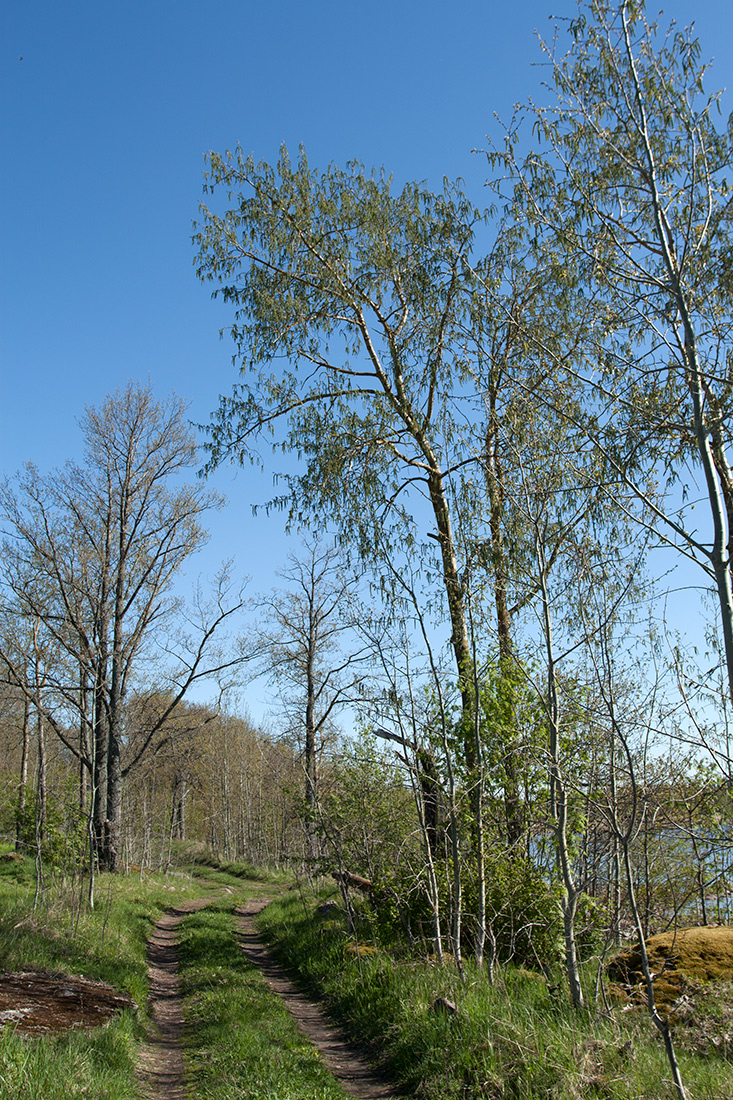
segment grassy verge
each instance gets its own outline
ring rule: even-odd
[[[128,1100],[139,1095],[134,1077],[134,1063],[138,1026],[130,1014],[126,1013],[106,1026],[92,1032],[70,1031],[54,1037],[25,1041],[5,1028],[0,1034],[0,1096],[5,1100],[118,1100]]]
[[[259,971],[248,963],[234,937],[233,901],[190,915],[181,926],[181,974],[186,1000],[187,1038],[187,1062],[192,1074],[193,1092],[210,1100],[344,1100],[345,1093],[328,1072],[316,1052],[301,1035],[286,1008],[267,987]]]
[[[643,1014],[630,1013],[610,1015],[574,1012],[562,994],[552,993],[544,981],[524,971],[506,968],[491,986],[483,972],[468,968],[464,985],[454,970],[421,961],[396,960],[381,948],[365,955],[352,955],[353,945],[342,920],[314,915],[314,902],[290,894],[269,907],[260,917],[260,926],[284,964],[323,997],[344,1026],[362,1041],[367,1041],[405,1092],[424,1100],[500,1100],[592,1100],[665,1100],[674,1096],[662,1048]],[[733,1094],[733,1067],[722,1056],[680,1051],[683,1077],[694,1100],[728,1100]],[[455,1014],[436,1003],[442,997],[456,1005]]]
[[[8,970],[34,969],[77,974],[107,982],[131,996],[140,1007],[139,1013],[126,1012],[103,1027],[90,1031],[70,1031],[32,1040],[20,1038],[8,1027],[0,1028],[0,1100],[77,1100],[128,1100],[139,1095],[134,1075],[137,1044],[142,1039],[147,989],[146,941],[153,921],[175,900],[211,893],[211,883],[200,882],[187,874],[144,876],[103,876],[98,880],[96,909],[90,913],[84,903],[84,882],[49,876],[44,896],[33,911],[34,875],[32,861],[0,860],[0,968]],[[221,881],[240,887],[238,880],[220,873]]]

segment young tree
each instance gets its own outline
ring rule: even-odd
[[[310,539],[305,543],[303,555],[290,554],[287,566],[279,575],[292,586],[287,591],[274,593],[262,602],[268,625],[261,640],[265,670],[275,679],[284,706],[288,724],[302,752],[305,783],[306,826],[311,854],[315,853],[315,818],[318,801],[318,769],[324,741],[331,729],[337,711],[354,699],[360,679],[357,667],[360,654],[342,650],[342,642],[350,627],[348,619],[352,584],[344,574],[337,550]]]

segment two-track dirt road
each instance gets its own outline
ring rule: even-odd
[[[157,922],[148,944],[150,999],[153,1030],[141,1053],[139,1076],[145,1093],[152,1100],[190,1100],[183,1057],[182,1040],[184,1025],[183,1001],[178,976],[177,927],[187,915],[208,905],[209,898],[177,905]],[[328,1019],[319,1004],[299,991],[275,960],[256,932],[255,917],[269,902],[269,898],[262,896],[246,902],[237,912],[240,942],[247,960],[259,968],[271,990],[284,1001],[301,1031],[319,1051],[329,1069],[340,1082],[345,1092],[358,1100],[396,1100],[398,1093],[365,1060]]]

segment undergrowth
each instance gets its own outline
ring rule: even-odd
[[[311,989],[324,997],[332,1012],[353,1035],[366,1042],[404,1092],[423,1100],[601,1100],[664,1100],[675,1096],[662,1047],[643,1012],[574,1011],[562,990],[551,986],[538,974],[512,967],[501,968],[492,986],[485,972],[467,963],[463,982],[454,967],[416,959],[398,959],[377,943],[371,952],[358,953],[344,916],[335,915],[332,907],[319,916],[314,898],[292,894],[273,903],[260,916],[260,926],[283,963]],[[711,1058],[680,1051],[683,1076],[693,1100],[729,1100],[733,1093],[733,1067],[722,1057]],[[362,949],[368,933],[368,922],[361,934]]]

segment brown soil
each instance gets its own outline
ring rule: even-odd
[[[268,899],[253,899],[238,910],[241,945],[248,960],[260,968],[269,986],[283,1000],[302,1032],[317,1048],[328,1067],[349,1095],[362,1100],[395,1100],[399,1095],[390,1085],[365,1059],[357,1048],[347,1040],[327,1018],[320,1006],[297,989],[257,935],[254,918],[268,903]]]
[[[155,924],[153,932],[148,941],[148,957],[149,1001],[153,1028],[140,1053],[138,1068],[138,1076],[145,1095],[153,1100],[186,1100],[185,1070],[181,1041],[183,1029],[182,999],[178,974],[178,948],[176,929],[185,916],[206,906],[212,899],[200,899],[184,903],[171,910]]]
[[[0,972],[0,1025],[13,1026],[22,1036],[37,1037],[54,1031],[72,1028],[94,1028],[124,1009],[136,1007],[133,1001],[106,984],[71,976],[38,972]]]

